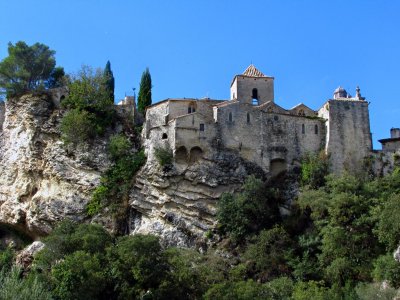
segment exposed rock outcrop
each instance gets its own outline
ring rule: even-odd
[[[162,168],[156,160],[149,159],[136,178],[136,183],[130,194],[130,202],[135,212],[132,217],[131,228],[132,232],[157,234],[161,236],[166,244],[185,246],[193,246],[196,242],[201,241],[204,234],[215,225],[215,218],[217,201],[224,192],[232,192],[238,189],[249,174],[259,173],[260,177],[264,175],[262,169],[245,161],[233,153],[221,150],[219,154],[211,157],[204,157],[198,161],[187,165],[176,164]]]
[[[83,146],[72,153],[68,153],[60,139],[59,125],[63,111],[56,108],[50,94],[42,95],[25,95],[17,99],[9,99],[6,103],[5,118],[0,135],[0,223],[8,224],[27,233],[32,237],[44,235],[48,233],[56,222],[65,218],[81,221],[85,218],[85,206],[90,198],[91,190],[98,185],[102,171],[106,169],[109,163],[107,157],[105,140],[97,139],[94,145],[88,146]]]
[[[36,241],[31,244],[19,252],[16,258],[16,264],[22,268],[26,271],[29,269],[33,261],[35,254],[37,253],[45,247],[45,244],[39,241]]]

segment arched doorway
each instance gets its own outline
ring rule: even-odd
[[[270,161],[270,171],[273,175],[277,175],[282,172],[287,170],[286,161],[283,159],[281,159],[277,158],[279,159],[274,159]]]
[[[178,163],[186,163],[188,158],[188,154],[187,150],[185,146],[182,146],[178,148],[175,153],[175,162]]]
[[[201,148],[197,146],[192,148],[191,147],[189,158],[191,163],[198,161],[203,156],[203,152]]]

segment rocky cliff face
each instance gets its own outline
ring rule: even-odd
[[[243,160],[239,156],[227,151],[221,151],[216,155],[209,157],[204,157],[198,161],[188,165],[173,164],[175,165],[162,168],[155,159],[149,159],[146,164],[137,175],[135,185],[130,194],[130,203],[134,211],[131,222],[131,231],[141,233],[151,233],[160,235],[167,244],[186,246],[192,246],[203,239],[205,232],[214,227],[216,222],[215,217],[217,201],[223,192],[232,192],[238,189],[249,174],[257,173],[263,177],[263,171],[258,167]]]
[[[99,222],[112,230],[112,216],[107,214],[107,209],[91,220],[86,215],[85,207],[90,199],[93,189],[99,184],[101,175],[110,165],[107,155],[107,137],[96,139],[93,143],[68,152],[60,137],[59,127],[63,111],[57,108],[57,104],[51,95],[25,95],[18,99],[9,99],[5,106],[5,118],[0,135],[0,224],[22,231],[34,238],[45,235],[51,231],[55,223],[65,218],[70,218],[79,222],[87,221]],[[133,187],[129,194],[130,209],[131,213],[128,221],[130,233],[153,233],[161,236],[165,244],[191,246],[204,237],[204,233],[215,225],[215,214],[217,201],[223,192],[236,190],[250,173],[263,174],[262,170],[242,159],[233,152],[222,150],[211,157],[203,157],[198,161],[185,166],[177,164],[167,167],[161,167],[155,158],[149,159],[133,180]]]
[[[68,154],[60,138],[59,123],[63,112],[56,108],[50,95],[35,96],[31,95],[25,95],[18,99],[9,99],[6,103],[5,118],[0,136],[0,225],[5,224],[23,231],[34,238],[48,233],[56,222],[67,217],[79,221],[85,220],[85,207],[90,197],[91,190],[99,183],[101,172],[107,168],[108,162],[105,149],[106,145],[104,141],[98,139],[94,145],[83,147]]]

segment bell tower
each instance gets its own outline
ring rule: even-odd
[[[232,100],[236,99],[240,102],[250,104],[255,106],[260,105],[269,101],[274,101],[274,77],[266,76],[260,71],[252,64],[241,74],[235,76],[231,84],[230,91],[230,99]]]

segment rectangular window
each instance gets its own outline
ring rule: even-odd
[[[205,128],[204,124],[200,124],[200,131],[205,131]]]

